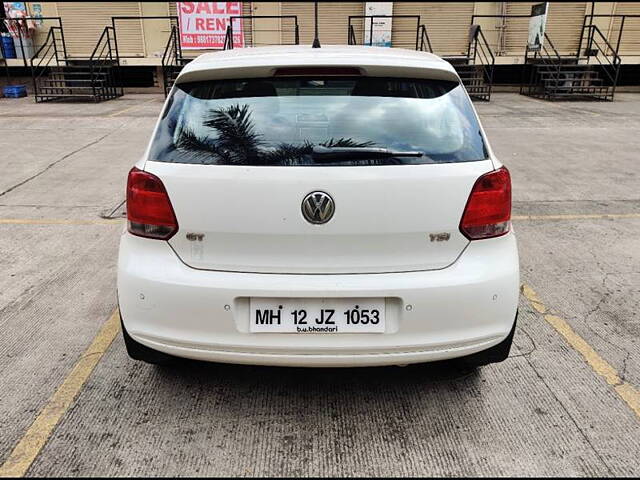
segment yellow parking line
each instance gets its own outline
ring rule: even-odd
[[[131,110],[139,107],[141,105],[134,105],[124,109],[107,115],[107,117],[114,117],[127,112]]]
[[[32,225],[110,225],[120,223],[125,219],[118,218],[113,219],[104,219],[84,220],[62,219],[0,219],[0,224]]]
[[[24,476],[48,440],[58,423],[70,407],[94,369],[118,333],[120,326],[117,308],[104,324],[90,345],[81,356],[69,374],[48,401],[29,428],[17,444],[5,462],[0,467],[0,477],[20,477]]]
[[[566,320],[558,316],[548,313],[548,309],[542,302],[534,291],[528,285],[523,285],[523,293],[531,305],[538,313],[542,314],[544,319],[566,340],[568,344],[581,354],[594,372],[603,378],[640,419],[640,392],[632,385],[621,378],[615,368],[605,360],[578,334],[573,330]]]
[[[114,117],[140,107],[143,105],[153,102],[156,99],[151,99],[140,104],[136,104],[119,111],[108,114],[107,117]]]
[[[121,222],[125,220],[124,218],[84,220],[62,219],[15,219],[10,218],[6,219],[0,219],[0,224],[10,224],[53,225],[57,224],[64,225],[108,225]],[[548,215],[516,215],[512,216],[512,220],[518,221],[533,220],[569,220],[592,219],[607,219],[630,218],[640,218],[640,213],[629,213],[625,214],[570,214]]]
[[[625,214],[570,214],[548,215],[516,215],[512,216],[512,220],[569,220],[592,219],[606,219],[629,218],[640,218],[640,213],[629,213]]]

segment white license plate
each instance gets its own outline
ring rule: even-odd
[[[250,298],[250,332],[263,333],[383,333],[385,329],[385,300],[380,298],[256,298]]]

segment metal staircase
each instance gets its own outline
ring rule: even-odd
[[[613,101],[619,73],[621,60],[616,51],[609,43],[596,25],[585,25],[584,29],[587,34],[587,47],[583,53],[580,47],[576,56],[561,56],[546,33],[542,48],[531,57],[529,47],[525,52],[525,74],[529,78],[524,78],[521,85],[520,94],[548,100],[590,100]]]
[[[486,101],[490,101],[493,81],[493,75],[495,64],[495,57],[479,25],[471,25],[469,32],[469,40],[467,54],[462,56],[448,57],[442,57],[446,60],[455,68],[463,83],[470,97],[475,100]],[[420,34],[420,50],[432,52],[431,45],[426,28],[422,25],[422,30]]]
[[[118,86],[117,77],[118,60],[113,48],[114,42],[113,27],[105,27],[90,57],[86,58],[78,57],[71,58],[67,56],[61,27],[51,27],[43,45],[30,60],[34,89],[34,95],[36,102],[63,100],[75,100],[99,102],[115,98],[123,95],[122,88]]]
[[[165,96],[167,96],[180,72],[184,66],[193,59],[183,57],[182,51],[179,40],[179,31],[177,26],[173,24],[169,37],[162,59],[163,83]]]
[[[471,25],[469,35],[469,43],[466,55],[453,57],[442,57],[453,65],[461,79],[463,84],[471,97],[476,100],[489,101],[491,95],[495,57],[479,25]],[[418,24],[415,39],[415,46],[416,50],[434,53],[426,26]],[[362,18],[360,17],[350,17],[350,23],[348,27],[348,45],[358,45],[356,31],[351,22],[351,18]],[[420,17],[416,16],[418,23]]]

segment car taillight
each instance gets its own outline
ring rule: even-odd
[[[128,174],[126,205],[127,209],[128,231],[134,235],[150,238],[168,240],[178,231],[178,225],[169,197],[161,180],[153,174],[142,171],[134,167]]]
[[[501,168],[483,175],[477,179],[471,192],[460,223],[460,230],[469,240],[483,239],[501,236],[509,232],[511,213],[511,181],[509,172],[505,167]]]

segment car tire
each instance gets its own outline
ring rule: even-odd
[[[120,316],[123,337],[127,352],[130,358],[140,361],[155,365],[169,365],[177,363],[178,358],[152,349],[134,340],[128,333]]]
[[[517,322],[518,313],[517,311],[512,328],[508,336],[500,343],[486,350],[459,359],[460,363],[467,367],[475,368],[494,363],[498,363],[507,359],[512,345]]]

